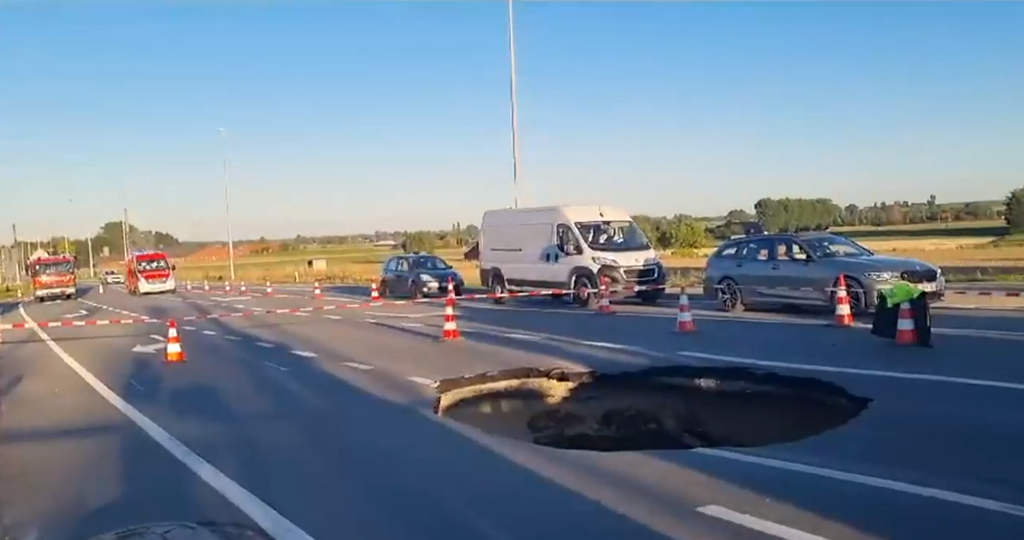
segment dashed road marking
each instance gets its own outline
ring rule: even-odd
[[[196,330],[196,327],[190,326],[183,326],[182,328],[185,330],[193,331]]]
[[[226,335],[225,334],[224,339],[233,340],[238,341],[243,339],[241,338],[236,336]]]
[[[335,320],[339,320],[343,318],[343,317],[335,315],[323,315],[323,317]]]
[[[432,387],[435,385],[435,381],[426,378],[415,376],[407,377],[407,380],[423,385]]]
[[[206,335],[217,335],[217,333],[215,331],[205,330],[201,332]]]
[[[758,518],[715,505],[708,505],[697,508],[697,512],[739,525],[779,538],[787,540],[827,540],[823,537],[808,533],[769,521]]]
[[[312,537],[253,494],[246,490],[147,417],[115,393],[53,341],[48,334],[35,325],[33,330],[47,346],[104,399],[142,429],[145,433],[214,489],[248,516],[270,536],[277,540],[313,540]],[[26,312],[23,306],[18,307],[25,321],[35,324]]]
[[[276,346],[272,344],[264,342],[256,342],[255,344],[258,346],[266,348],[273,348]]]
[[[317,357],[317,354],[312,352],[306,351],[293,350],[289,353],[299,356],[306,357],[310,358]]]
[[[357,369],[364,370],[371,370],[375,368],[369,365],[355,362],[342,362],[343,365]]]
[[[275,368],[282,371],[289,371],[289,368],[286,368],[275,364],[270,362],[265,361],[264,364]]]
[[[1021,517],[1024,517],[1024,506],[933,488],[915,485],[893,480],[784,461],[736,452],[711,449],[697,449],[692,452],[789,471],[798,472],[868,486],[945,501]]]
[[[399,323],[400,326],[407,327],[423,327],[424,325],[420,323]]]
[[[540,336],[524,334],[508,333],[500,334],[501,336],[513,339],[530,340],[538,340],[542,339]]]
[[[162,336],[156,334],[152,334],[148,337],[161,341],[166,341],[166,338]]]

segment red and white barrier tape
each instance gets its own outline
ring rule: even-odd
[[[346,309],[374,308],[393,305],[406,305],[446,301],[445,297],[438,298],[423,298],[403,300],[387,300],[346,303],[296,308],[266,309],[255,309],[237,312],[178,317],[174,318],[179,321],[194,321],[262,315],[287,314]],[[0,324],[0,330],[26,329],[34,326],[42,328],[121,325],[147,323],[165,323],[165,320],[143,317],[135,317],[123,319],[63,321],[38,322],[34,325],[27,323],[14,323]],[[456,298],[460,300],[477,300],[507,298],[536,297],[573,294],[573,291],[557,289],[520,292],[513,292],[502,294],[485,293],[464,295]],[[632,292],[660,289],[665,287],[631,287],[618,290]],[[588,292],[597,292],[596,288]]]

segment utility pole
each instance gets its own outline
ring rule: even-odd
[[[92,239],[91,237],[87,237],[87,245],[89,260],[90,279],[95,277],[94,266]]]
[[[228,246],[229,252],[229,270],[231,282],[235,280],[235,272],[233,238],[231,225],[228,182],[228,165],[227,150],[226,146],[227,142],[227,129],[218,127],[218,131],[225,143],[225,147],[223,161],[223,170],[224,198]]]
[[[518,176],[520,171],[519,162],[519,152],[517,127],[516,74],[516,65],[514,35],[513,7],[512,0],[508,0],[507,4],[508,8],[509,41],[510,63],[510,97],[511,119],[512,146],[513,160],[513,194],[514,203],[513,208],[518,208],[519,198]]]
[[[128,213],[127,208],[124,208],[123,212],[122,229],[124,257],[124,260],[127,261],[129,257],[129,234]]]
[[[14,240],[14,244],[17,252],[15,255],[16,259],[15,270],[16,281],[20,286],[21,280],[21,267],[24,262],[24,258],[21,245],[18,241],[16,224],[12,224],[12,232]]]

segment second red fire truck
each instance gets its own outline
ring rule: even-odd
[[[176,284],[173,272],[176,268],[162,251],[139,250],[132,252],[126,264],[126,287],[129,293],[138,295],[167,292],[176,293]]]

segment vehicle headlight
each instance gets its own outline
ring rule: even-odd
[[[421,281],[428,282],[436,281],[434,277],[428,274],[421,274],[418,276]]]
[[[617,267],[619,264],[617,260],[611,258],[603,257],[592,257],[593,264],[611,266]]]
[[[864,275],[866,278],[876,281],[893,281],[899,279],[899,275],[897,272],[885,271],[883,272],[865,272]]]

